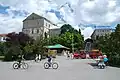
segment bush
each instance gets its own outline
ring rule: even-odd
[[[116,56],[110,56],[109,59],[109,64],[112,66],[120,67],[120,56],[118,55],[114,55]]]
[[[6,54],[5,55],[4,61],[13,61],[12,55],[13,56],[11,53],[8,53]]]
[[[31,53],[27,53],[29,54],[25,54],[24,57],[25,60],[34,60],[35,58],[35,54]]]

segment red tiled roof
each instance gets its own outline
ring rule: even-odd
[[[7,36],[7,34],[0,34],[0,37],[5,36]]]

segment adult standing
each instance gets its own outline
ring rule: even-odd
[[[69,51],[67,51],[67,58],[70,58]]]
[[[41,62],[42,59],[41,54],[40,53],[38,57]]]

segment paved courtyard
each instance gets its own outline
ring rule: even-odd
[[[43,68],[43,65],[46,60],[39,62],[41,63],[36,63],[33,61],[27,61],[28,65],[29,63],[29,68],[26,70],[21,69],[17,70],[14,70],[12,67],[13,62],[0,62],[0,80],[119,80],[120,78],[120,68],[107,67],[106,69],[95,69],[91,66],[86,63],[95,62],[92,60],[82,60],[78,59],[72,60],[68,60],[63,57],[56,57],[58,58],[54,61],[58,62],[59,66],[60,67],[56,70],[51,69],[47,69],[47,70]]]

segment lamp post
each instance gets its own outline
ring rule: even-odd
[[[74,43],[73,45],[74,36],[72,32],[72,53],[74,53]]]

